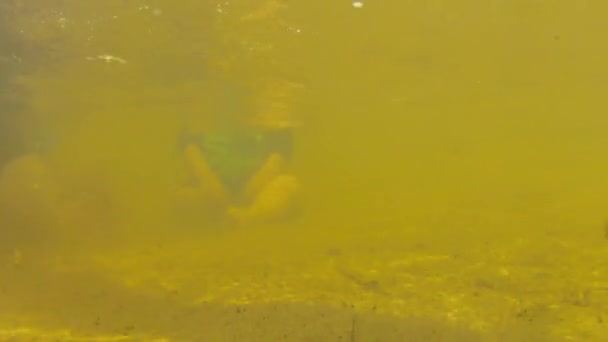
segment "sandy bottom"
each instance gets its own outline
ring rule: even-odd
[[[461,248],[418,235],[416,239],[376,233],[346,238],[346,234],[298,236],[292,232],[266,230],[261,232],[238,232],[180,239],[152,238],[103,249],[71,250],[64,248],[37,254],[26,250],[6,254],[0,286],[0,340],[5,341],[494,341],[603,341],[608,335],[604,321],[608,306],[608,275],[601,270],[606,251],[582,244],[566,244],[556,239],[504,241],[491,246],[486,244]]]

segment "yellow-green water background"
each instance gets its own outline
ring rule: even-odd
[[[608,31],[608,3],[600,1],[504,1],[498,0],[364,1],[361,9],[346,1],[274,1],[283,7],[278,24],[251,31],[236,19],[266,3],[259,1],[118,1],[15,1],[9,24],[32,49],[14,59],[37,65],[14,77],[27,104],[13,124],[28,153],[36,148],[35,137],[47,131],[60,138],[46,159],[53,181],[35,166],[18,169],[2,219],[3,236],[19,229],[19,238],[2,242],[0,302],[0,339],[20,341],[35,336],[67,340],[274,341],[378,341],[475,340],[526,341],[549,340],[598,341],[607,340],[608,254],[604,226],[608,213],[608,123],[605,98],[608,87],[608,50],[603,42]],[[297,131],[294,167],[303,184],[301,216],[291,223],[238,231],[178,226],[171,215],[171,193],[180,164],[173,151],[181,128],[207,120],[221,89],[209,61],[224,58],[241,60],[235,79],[263,72],[275,73],[303,85],[304,92],[293,105],[303,124]],[[57,178],[77,199],[66,210],[50,190]],[[251,52],[221,43],[227,40],[258,46]],[[126,64],[95,59],[105,54],[126,60]],[[439,331],[446,335],[418,336],[419,331]],[[36,189],[27,188],[33,178]]]

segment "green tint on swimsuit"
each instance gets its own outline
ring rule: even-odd
[[[292,146],[291,131],[267,132],[252,128],[230,128],[209,131],[202,135],[199,141],[205,157],[212,168],[230,192],[235,193],[241,191],[249,180],[272,153],[279,153],[289,159]]]

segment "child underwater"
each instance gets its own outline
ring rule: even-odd
[[[271,82],[257,98],[258,113],[248,120],[230,125],[222,125],[186,136],[180,144],[190,172],[189,185],[180,190],[181,195],[196,198],[206,206],[206,212],[226,218],[239,224],[259,223],[280,218],[289,214],[293,208],[294,201],[300,188],[299,180],[289,171],[289,163],[292,157],[294,128],[299,125],[293,119],[284,99],[301,86],[287,82]]]

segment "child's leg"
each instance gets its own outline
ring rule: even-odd
[[[284,159],[279,153],[273,153],[266,161],[260,169],[250,180],[247,184],[244,193],[244,200],[248,203],[252,202],[255,198],[262,190],[265,187],[276,178],[279,176],[285,164]]]
[[[285,214],[293,203],[294,199],[298,192],[300,186],[296,177],[292,175],[283,174],[278,176],[271,181],[259,192],[250,206],[243,208],[232,208],[229,214],[240,223],[249,223],[257,221],[271,220],[279,217]]]
[[[189,144],[186,148],[184,153],[187,161],[194,172],[204,196],[209,198],[215,201],[219,204],[224,205],[228,205],[228,197],[227,193],[218,177],[213,172],[203,155],[201,150],[195,144]]]

